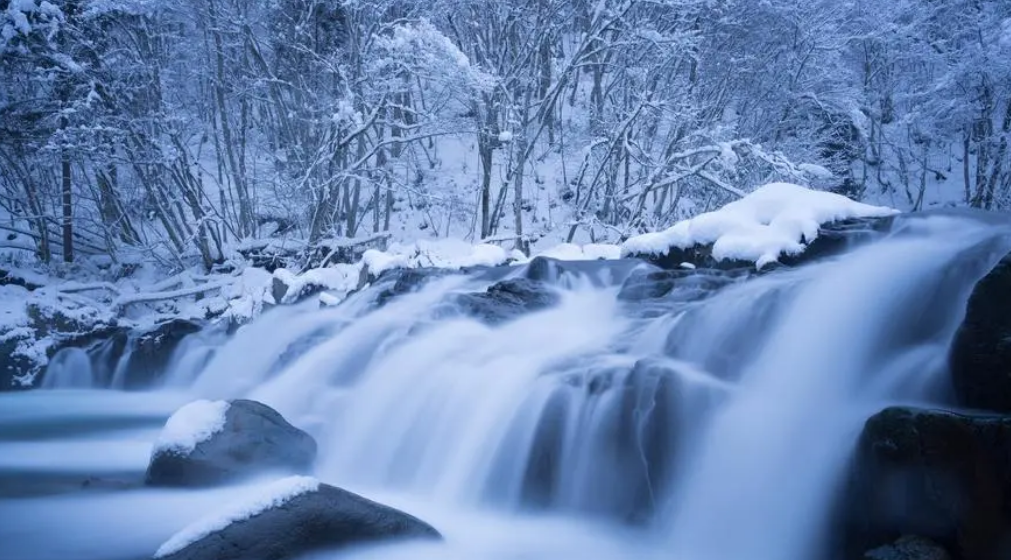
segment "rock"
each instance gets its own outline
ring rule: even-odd
[[[558,294],[542,283],[524,278],[516,278],[499,282],[493,285],[484,293],[463,294],[456,297],[453,302],[467,314],[479,318],[491,324],[497,324],[514,319],[524,314],[546,309],[557,304],[560,298]]]
[[[1011,413],[1011,255],[1005,257],[976,286],[969,299],[965,317],[956,335],[949,357],[949,364],[956,397],[959,404],[964,407]]]
[[[892,544],[883,546],[867,552],[864,556],[864,560],[951,560],[950,556],[945,549],[928,539],[915,536],[904,536]]]
[[[124,356],[126,372],[123,389],[137,390],[150,388],[158,384],[169,365],[176,349],[185,338],[200,331],[201,325],[187,320],[173,319],[159,324],[152,329],[137,335],[132,342],[128,343],[129,355]]]
[[[222,428],[188,449],[170,445],[157,445],[147,470],[145,481],[148,486],[199,487],[213,485],[272,471],[295,473],[307,473],[315,459],[317,449],[315,440],[308,434],[290,424],[275,410],[258,402],[247,400],[229,401]],[[185,408],[169,419],[162,437],[174,426],[187,423],[186,418],[178,418]]]
[[[385,272],[377,279],[369,280],[387,286],[378,295],[375,303],[379,306],[384,305],[393,299],[407,294],[416,292],[433,279],[442,278],[457,272],[447,269],[425,268],[395,268]]]
[[[1011,557],[1011,418],[994,416],[968,416],[942,411],[901,408],[889,408],[874,416],[866,423],[859,445],[853,476],[847,491],[846,549],[853,551],[864,551],[891,541],[901,535],[921,535],[939,543],[961,560],[1003,560]]]
[[[439,539],[441,534],[428,524],[404,512],[382,505],[350,492],[304,477],[292,477],[270,485],[282,493],[262,497],[258,503],[237,505],[217,517],[187,528],[162,546],[155,558],[166,560],[284,560],[298,557],[315,550],[384,541],[416,538]]]
[[[751,269],[738,269],[731,271],[696,269],[676,269],[651,272],[643,274],[634,274],[626,280],[617,296],[619,300],[633,302],[657,299],[671,299],[678,302],[690,302],[705,298],[721,288],[745,278],[751,273]]]

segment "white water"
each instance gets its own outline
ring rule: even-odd
[[[206,506],[243,492],[242,486],[210,492],[102,491],[9,499],[18,472],[110,473],[143,471],[144,441],[153,441],[158,421],[187,399],[249,397],[274,406],[320,442],[316,477],[412,512],[443,531],[447,541],[320,554],[317,558],[532,560],[662,558],[682,560],[805,560],[815,556],[850,449],[865,417],[891,402],[928,400],[969,288],[992,257],[969,251],[1004,234],[966,219],[933,218],[917,221],[903,234],[854,251],[835,261],[743,282],[697,304],[665,304],[663,316],[648,319],[615,299],[617,289],[583,278],[564,277],[561,305],[495,327],[434,312],[451,292],[481,288],[482,282],[445,278],[370,313],[368,291],[331,310],[306,306],[276,310],[246,327],[213,352],[221,333],[190,339],[174,362],[167,391],[141,395],[41,393],[1,396],[33,415],[0,414],[0,458],[0,491],[0,530],[12,559],[143,558]],[[50,433],[52,424],[79,423],[81,434]],[[66,412],[64,403],[93,400],[99,405]],[[53,469],[61,448],[75,459]],[[40,437],[13,437],[20,423]],[[52,525],[60,527],[59,538],[48,537]]]

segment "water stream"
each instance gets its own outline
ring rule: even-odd
[[[87,384],[71,374],[87,360],[76,354],[60,358],[45,391],[0,395],[0,538],[4,560],[147,558],[165,538],[216,503],[244,494],[245,485],[200,492],[137,489],[157,428],[177,406],[195,398],[251,398],[264,402],[316,437],[321,447],[316,476],[416,514],[443,531],[447,541],[319,554],[316,559],[554,559],[803,560],[824,556],[824,534],[847,460],[866,417],[892,402],[944,402],[944,357],[972,286],[1009,247],[1007,230],[971,216],[926,216],[899,221],[893,232],[835,259],[730,283],[700,300],[690,282],[660,300],[641,302],[618,297],[622,282],[636,271],[634,263],[584,265],[551,277],[560,304],[493,326],[452,311],[451,294],[481,290],[503,276],[526,274],[522,267],[489,275],[447,276],[375,309],[376,290],[364,290],[336,308],[322,309],[311,303],[273,310],[230,336],[212,330],[192,336],[177,350],[162,390],[140,393],[80,389]]]

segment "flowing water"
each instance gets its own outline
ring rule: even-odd
[[[441,278],[375,309],[378,288],[359,292],[337,308],[319,309],[311,303],[271,311],[232,335],[210,329],[182,343],[159,391],[139,393],[85,389],[97,382],[93,357],[71,352],[54,361],[44,391],[0,395],[0,557],[12,560],[145,558],[174,532],[216,504],[250,491],[242,485],[207,491],[171,491],[136,488],[159,426],[176,407],[195,398],[253,398],[274,407],[320,442],[315,476],[416,514],[445,533],[445,543],[413,543],[321,554],[312,558],[545,560],[554,559],[803,560],[823,556],[832,506],[863,420],[883,407],[896,402],[944,402],[945,355],[973,284],[1011,247],[1006,229],[975,216],[934,215],[899,220],[891,233],[830,260],[745,280],[725,276],[688,278],[666,297],[645,302],[618,296],[623,281],[638,271],[634,262],[572,265],[548,278],[561,297],[556,306],[491,325],[453,312],[452,294],[482,290],[502,277],[528,274],[523,268]],[[722,285],[700,299],[699,285]]]

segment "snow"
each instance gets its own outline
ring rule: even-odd
[[[808,163],[803,163],[796,166],[798,169],[810,177],[818,179],[830,179],[834,177],[834,175],[831,171],[824,167],[819,165]]]
[[[398,268],[406,268],[411,267],[408,258],[404,255],[370,249],[363,254],[363,261],[368,270],[373,274],[377,276],[388,270]]]
[[[665,231],[644,234],[628,239],[622,246],[623,255],[648,254],[665,254],[673,247],[684,249],[695,246],[713,244],[712,255],[717,261],[730,259],[754,262],[759,269],[785,255],[799,254],[816,238],[821,225],[846,219],[882,217],[899,213],[895,209],[858,203],[838,194],[812,190],[798,185],[783,183],[773,183],[761,187],[748,195],[717,210],[679,222]]]
[[[197,445],[223,430],[226,422],[226,414],[230,407],[228,401],[220,401],[198,400],[185,405],[178,410],[169,418],[161,432],[153,448],[153,454],[168,452],[184,456],[193,452]]]
[[[338,264],[331,267],[308,270],[301,274],[297,275],[286,269],[276,269],[272,276],[287,285],[288,289],[282,301],[274,302],[278,304],[293,303],[309,288],[315,286],[334,292],[330,297],[342,296],[356,289],[362,265]]]
[[[177,553],[191,544],[228,527],[229,525],[249,519],[265,511],[279,507],[300,495],[317,491],[321,482],[313,477],[294,476],[278,480],[264,487],[261,493],[238,502],[232,503],[198,520],[175,534],[156,551],[154,558],[161,558]]]
[[[482,266],[498,266],[508,262],[515,257],[500,246],[487,243],[472,244],[456,239],[447,238],[435,240],[421,240],[408,244],[393,244],[387,251],[369,250],[364,253],[363,261],[369,272],[377,276],[387,270],[398,268],[416,268],[427,267],[451,269],[458,269]]]
[[[510,131],[501,131],[498,136],[498,141],[502,143],[508,143],[512,141],[514,137],[513,133]]]
[[[562,243],[534,255],[558,260],[571,261],[596,260],[613,260],[621,258],[622,254],[622,250],[621,246],[608,244],[588,244],[580,246],[568,243]]]
[[[233,282],[224,286],[221,295],[229,304],[224,316],[240,322],[246,322],[257,316],[263,309],[264,303],[273,303],[271,291],[273,276],[265,270],[251,267],[243,270],[240,276]]]

